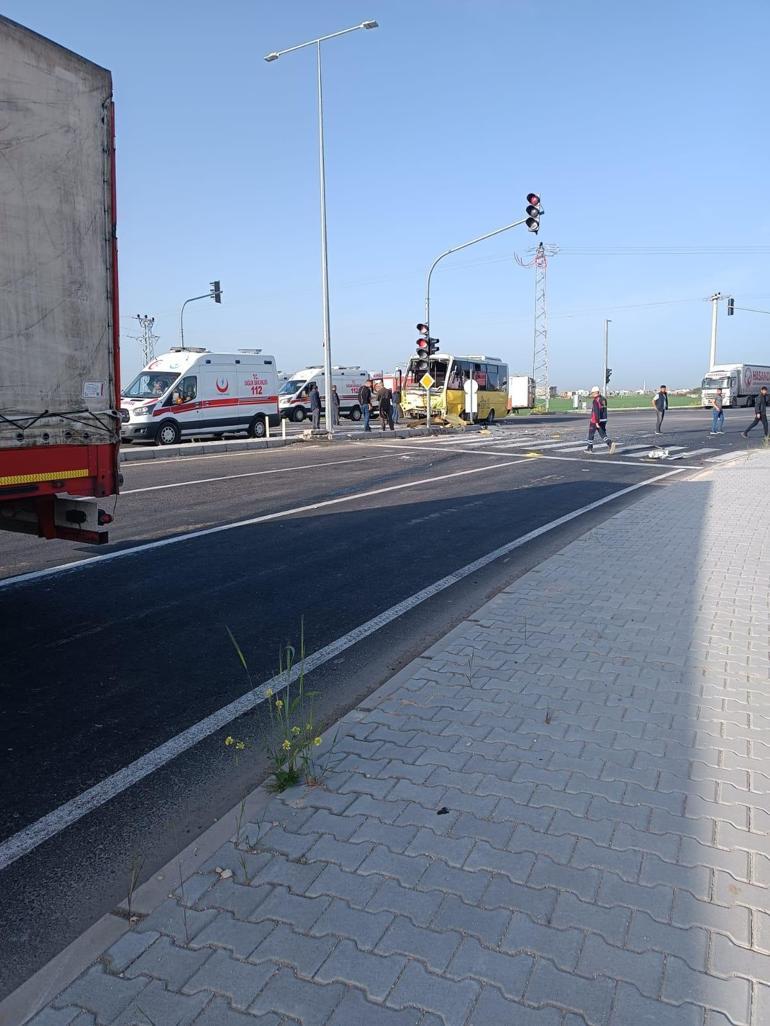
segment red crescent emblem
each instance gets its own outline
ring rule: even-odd
[[[229,383],[228,379],[224,378],[225,379],[217,379],[216,384],[217,391],[220,393],[226,393],[229,388]]]

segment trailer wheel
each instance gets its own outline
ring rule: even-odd
[[[252,438],[263,438],[266,434],[266,427],[264,417],[260,415],[256,415],[251,421],[248,428],[248,436]]]
[[[300,423],[306,419],[306,412],[303,407],[298,407],[293,410],[292,417],[293,422]]]
[[[159,426],[156,437],[156,443],[159,445],[167,445],[178,444],[180,440],[180,431],[177,423],[172,420],[163,420]]]
[[[349,419],[354,422],[360,421],[362,417],[362,412],[360,406],[354,406],[351,410],[349,414]]]
[[[495,410],[491,409],[488,414],[486,420],[487,425],[493,425],[495,422]]]

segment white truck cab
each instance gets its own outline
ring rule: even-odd
[[[123,441],[147,441],[162,445],[178,443],[183,437],[220,436],[225,433],[245,432],[252,437],[263,437],[267,432],[267,425],[279,425],[278,384],[275,357],[260,354],[261,350],[243,350],[233,353],[212,352],[204,348],[175,348],[152,360],[121,393],[121,437]]]
[[[703,407],[710,407],[716,394],[717,388],[722,388],[723,407],[753,406],[762,385],[770,386],[770,365],[724,364],[712,367],[703,379],[701,397]]]
[[[310,387],[313,382],[318,386],[323,411],[325,407],[325,373],[323,367],[309,367],[296,371],[282,386],[279,393],[280,416],[299,423],[310,416],[309,393]],[[340,400],[340,415],[348,416],[353,421],[361,420],[362,414],[358,397],[359,388],[369,379],[369,374],[359,366],[334,366],[332,370],[332,385],[336,387]]]

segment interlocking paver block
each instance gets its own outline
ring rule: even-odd
[[[259,879],[251,884],[230,879],[221,880],[204,894],[199,901],[199,905],[209,913],[208,918],[199,928],[211,921],[218,911],[225,910],[230,911],[240,918],[247,919],[270,893],[270,887],[260,885]],[[187,915],[188,926],[196,921],[189,913],[197,910],[190,910]],[[276,855],[274,860],[283,866],[283,859]]]
[[[334,1010],[345,994],[345,989],[342,985],[313,983],[299,979],[289,969],[281,969],[272,977],[251,1006],[250,1011],[260,1013],[273,1012],[296,1019],[304,1026],[324,1026]]]
[[[126,976],[134,978],[139,975],[148,976],[163,980],[174,990],[179,990],[182,986],[211,956],[211,949],[192,950],[179,946],[167,937],[161,937],[152,945],[134,962],[126,969]]]
[[[76,1018],[81,1014],[81,1010],[77,1007],[71,1006],[63,1008],[55,1008],[50,1006],[40,1012],[29,1021],[28,1026],[70,1026]]]
[[[362,826],[351,838],[351,843],[371,842],[385,847],[394,852],[403,853],[418,833],[418,828],[414,826],[400,826],[381,822],[376,819],[369,819]]]
[[[191,946],[196,948],[209,946],[226,948],[232,951],[238,958],[245,959],[275,927],[275,923],[269,920],[257,923],[239,920],[228,912],[222,912],[191,941]]]
[[[556,905],[558,891],[547,888],[532,888],[513,882],[504,876],[496,875],[492,880],[480,900],[481,906],[485,908],[500,908],[512,912],[519,911],[528,913],[534,920],[548,922]]]
[[[585,902],[569,893],[560,893],[550,923],[558,927],[573,927],[599,933],[607,942],[618,946],[622,945],[631,915],[630,910],[618,907],[612,908],[605,908],[590,902]]]
[[[406,849],[405,854],[410,855],[425,855],[432,858],[439,858],[453,866],[461,867],[474,845],[474,841],[470,838],[455,838],[447,836],[441,836],[426,828],[422,828]]]
[[[329,937],[312,937],[294,931],[285,924],[280,924],[249,957],[249,961],[254,962],[272,961],[287,963],[293,967],[299,976],[311,978],[333,950],[337,939]]]
[[[166,900],[145,919],[140,922],[133,928],[138,932],[160,933],[171,937],[180,943],[185,943],[196,936],[198,932],[216,917],[218,911],[211,909],[198,910],[186,907],[174,899]]]
[[[572,928],[560,929],[538,923],[523,913],[518,912],[513,915],[509,928],[500,944],[502,950],[512,953],[525,952],[551,959],[558,967],[566,971],[574,970],[585,936],[583,932]]]
[[[254,922],[261,922],[265,920],[273,920],[287,923],[299,930],[306,929],[319,917],[330,904],[331,899],[325,896],[311,897],[294,894],[285,887],[276,886],[250,917]]]
[[[382,882],[383,877],[373,876],[362,876],[357,874],[345,872],[335,865],[328,864],[307,889],[306,896],[310,897],[319,896],[327,896],[341,898],[354,906],[364,908]]]
[[[525,1001],[536,1005],[548,1004],[579,1013],[592,1026],[605,1026],[608,1017],[615,984],[603,978],[589,980],[557,969],[549,962],[541,959],[536,964],[525,993]]]
[[[360,950],[372,950],[395,917],[391,912],[378,912],[353,908],[340,899],[334,899],[326,911],[314,922],[309,931],[316,936],[328,936],[348,938],[354,941]]]
[[[149,985],[131,1005],[114,1020],[114,1026],[132,1026],[151,1023],[155,1026],[188,1026],[202,1010],[209,1000],[209,995],[203,994],[189,996],[169,990],[160,981],[152,981]]]
[[[436,891],[414,891],[401,886],[397,881],[388,879],[384,881],[368,902],[367,909],[375,912],[380,911],[395,913],[406,915],[414,922],[419,925],[427,925],[442,902],[442,894]]]
[[[316,971],[316,978],[323,983],[339,982],[363,988],[371,999],[383,1001],[406,966],[407,959],[399,955],[360,951],[351,941],[341,940],[321,967]]]
[[[533,959],[530,955],[501,953],[482,946],[476,939],[465,938],[446,969],[448,976],[460,978],[472,977],[483,983],[489,983],[499,988],[510,999],[517,1000],[522,997],[533,965]]]
[[[638,953],[607,944],[598,934],[590,934],[586,940],[577,967],[577,972],[582,975],[591,977],[600,975],[634,984],[646,996],[653,998],[658,997],[663,974],[664,958],[662,954],[650,951],[643,953]]]
[[[511,921],[511,913],[502,909],[485,909],[465,903],[455,895],[446,895],[430,924],[434,930],[455,930],[477,937],[480,941],[489,947],[496,947]]]
[[[506,998],[498,989],[492,986],[483,986],[477,1003],[470,1016],[468,1026],[562,1026],[562,1012],[552,1007],[534,1008]],[[585,1021],[581,1019],[579,1024],[564,1023],[564,1026],[584,1026]]]
[[[661,923],[644,912],[633,912],[626,942],[628,947],[636,951],[659,951],[665,954],[675,954],[682,958],[695,970],[705,970],[708,944],[708,935],[706,931],[697,927],[685,929]]]
[[[431,863],[419,880],[419,889],[434,890],[456,894],[468,903],[478,902],[491,880],[491,875],[483,870],[471,871],[448,866],[440,863]]]
[[[751,983],[747,980],[734,977],[727,980],[694,971],[681,959],[671,956],[667,960],[661,997],[673,1003],[693,1002],[724,1013],[736,1024],[745,1024],[749,1022],[751,991]]]
[[[102,1020],[108,1022],[117,1017],[151,982],[146,976],[132,979],[110,976],[100,964],[90,968],[60,994],[53,1004],[63,1007],[73,1006],[93,1012]]]
[[[676,1005],[658,1000],[652,1000],[641,995],[635,987],[622,982],[618,984],[609,1026],[704,1026],[704,1011],[702,1007],[691,1003]]]
[[[414,1009],[407,1009],[400,1011],[369,1002],[359,991],[349,990],[339,1006],[335,1009],[327,1026],[432,1026],[424,1018],[421,1012]],[[435,1026],[442,1026],[439,1022]]]
[[[234,958],[229,952],[218,950],[213,953],[208,961],[182,988],[185,993],[193,994],[202,991],[226,996],[235,1007],[245,1009],[262,990],[277,968],[273,963],[262,963],[257,965]]]
[[[429,972],[416,962],[410,962],[386,1000],[387,1005],[398,1008],[413,1007],[434,1012],[440,1016],[447,1026],[464,1026],[469,1013],[479,994],[479,984],[468,980],[453,981]]]
[[[205,1010],[195,1022],[194,1026],[285,1026],[285,1020],[272,1013],[261,1015],[252,1014],[234,1009],[226,999],[220,996],[215,996],[207,1006]],[[149,1026],[146,1022],[140,1026]]]
[[[380,940],[376,950],[385,954],[398,953],[421,959],[432,969],[439,972],[445,969],[461,941],[461,934],[454,932],[437,932],[431,929],[414,925],[409,919],[400,916],[396,918]]]
[[[154,932],[137,933],[133,931],[128,931],[106,951],[102,958],[105,967],[109,972],[120,974],[148,948],[157,940],[160,935]]]

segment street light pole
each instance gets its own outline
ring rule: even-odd
[[[363,29],[378,28],[378,22],[369,20],[344,30],[320,37],[281,51],[275,51],[268,54],[264,58],[267,62],[271,62],[284,55],[313,45],[316,47],[319,150],[320,204],[321,262],[322,296],[322,312],[325,386],[324,393],[325,415],[325,427],[329,437],[333,435],[332,386],[329,289],[325,169],[324,128],[321,53],[321,42]]]
[[[611,323],[610,319],[605,319],[604,324],[604,358],[603,365],[602,394],[607,395],[608,390],[607,386],[608,354],[608,343],[609,323]]]
[[[712,310],[710,348],[709,365],[708,369],[711,370],[716,364],[717,323],[718,311],[718,303],[721,298],[721,293],[717,292],[711,296]]]
[[[215,292],[211,290],[209,292],[195,297],[192,297],[184,301],[180,311],[180,331],[181,349],[185,348],[184,338],[183,321],[184,312],[185,308],[188,303],[206,298],[215,298]],[[221,302],[221,299],[215,299],[216,302]],[[220,289],[219,295],[221,295],[221,291]]]

